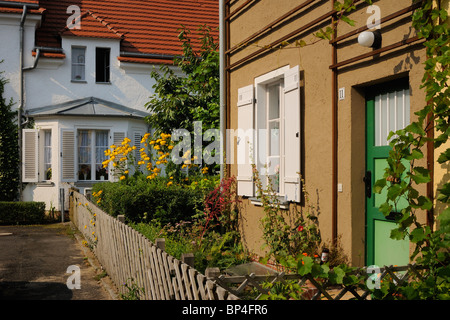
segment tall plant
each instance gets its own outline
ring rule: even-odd
[[[444,145],[449,140],[450,130],[450,91],[449,87],[450,73],[450,31],[447,11],[440,6],[440,1],[427,0],[413,13],[413,24],[419,36],[426,39],[425,45],[427,56],[425,63],[425,71],[422,82],[422,87],[426,93],[426,104],[420,111],[416,112],[417,119],[404,129],[391,133],[388,139],[392,139],[390,143],[392,150],[389,155],[388,164],[383,178],[377,181],[375,185],[375,192],[380,193],[383,189],[387,189],[387,199],[379,208],[386,216],[395,209],[396,204],[400,198],[407,198],[408,206],[401,211],[401,216],[397,218],[397,227],[391,232],[391,238],[398,239],[409,237],[410,241],[416,245],[412,258],[429,268],[425,281],[410,284],[403,292],[408,298],[448,298],[448,291],[450,287],[449,265],[450,257],[450,238],[448,234],[450,227],[450,184],[447,180],[439,190],[436,199],[447,206],[437,218],[441,227],[434,231],[431,226],[420,222],[420,216],[433,209],[433,200],[420,192],[420,185],[431,183],[431,170],[417,162],[424,158],[423,148],[428,144],[434,146],[433,150]],[[450,147],[439,154],[438,164],[448,164],[450,159]],[[406,159],[410,164],[409,169],[403,165]]]
[[[18,134],[16,120],[16,113],[11,110],[14,104],[12,98],[8,102],[4,96],[5,90],[5,86],[9,81],[2,76],[3,72],[0,72],[0,201],[12,201],[17,200],[19,183],[19,161],[18,138]]]

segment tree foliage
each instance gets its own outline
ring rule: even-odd
[[[12,201],[17,200],[19,183],[19,156],[16,119],[16,114],[11,109],[14,104],[12,98],[8,102],[4,96],[5,90],[5,86],[9,81],[3,77],[1,71],[0,76],[0,201]]]
[[[214,40],[210,28],[203,26],[198,30],[202,33],[200,38],[201,46],[197,53],[193,48],[191,31],[185,27],[181,28],[178,38],[181,42],[183,52],[182,56],[175,58],[174,65],[180,69],[183,74],[177,74],[172,66],[164,65],[160,67],[159,71],[153,71],[151,75],[156,81],[154,86],[155,92],[146,106],[152,113],[147,119],[157,135],[163,132],[171,132],[175,129],[186,129],[193,133],[193,121],[201,121],[203,125],[203,130],[219,128],[219,57],[218,46]]]

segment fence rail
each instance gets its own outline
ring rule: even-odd
[[[141,234],[117,219],[107,214],[94,205],[83,195],[73,190],[70,199],[70,208],[72,221],[81,233],[103,267],[116,285],[120,293],[127,294],[129,290],[123,284],[133,281],[138,287],[143,289],[143,295],[139,298],[147,300],[238,300],[239,298],[202,274],[187,264],[169,255]]]
[[[218,275],[213,278],[217,283],[238,297],[244,297],[246,289],[257,290],[256,301],[260,298],[262,294],[268,294],[269,289],[263,287],[262,283],[272,283],[294,281],[303,289],[302,299],[307,300],[317,300],[321,299],[334,300],[348,300],[352,299],[361,300],[371,299],[372,289],[365,285],[339,285],[333,284],[326,279],[319,280],[314,278],[309,274],[302,276],[298,274],[287,274],[283,272],[274,272],[274,274],[268,275],[257,275],[253,273],[241,276],[229,275]],[[404,266],[385,266],[380,268],[376,267],[358,269],[354,274],[357,276],[362,275],[363,281],[367,283],[368,280],[374,287],[388,278],[398,286],[415,279],[423,280],[423,275],[420,273],[426,268],[412,264]]]

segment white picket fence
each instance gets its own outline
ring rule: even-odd
[[[140,298],[147,300],[238,300],[239,298],[203,275],[187,264],[169,255],[141,234],[117,219],[102,211],[84,196],[76,191],[71,191],[70,202],[71,220],[82,234],[98,260],[109,276],[116,285],[120,293],[127,294],[129,290],[123,285],[132,281],[137,287],[142,288],[144,292]]]

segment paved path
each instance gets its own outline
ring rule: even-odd
[[[93,279],[101,270],[95,267],[94,259],[87,248],[82,247],[81,242],[73,235],[70,223],[61,223],[52,225],[34,226],[0,226],[0,300],[112,300],[114,296],[104,287],[105,278],[99,280]],[[66,282],[72,274],[66,273],[69,266],[78,266],[80,270],[80,289],[69,289]]]

